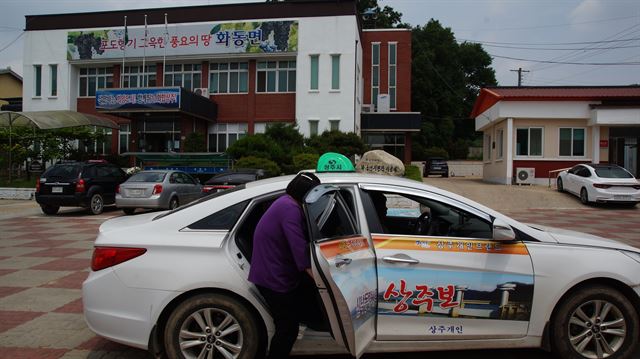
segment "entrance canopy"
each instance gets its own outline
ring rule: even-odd
[[[22,112],[0,111],[0,127],[27,126],[33,126],[42,129],[50,129],[83,126],[88,125],[115,129],[119,128],[118,124],[109,119],[93,115],[81,113],[74,111],[61,110],[57,111],[32,111]]]

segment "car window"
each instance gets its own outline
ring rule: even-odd
[[[581,167],[576,173],[578,176],[585,177],[590,177],[591,175],[591,173],[589,169],[585,167]]]
[[[152,182],[156,183],[163,182],[166,175],[166,172],[140,172],[136,174],[129,178],[128,182]]]
[[[249,202],[248,200],[247,200],[228,207],[212,214],[188,226],[189,229],[198,230],[230,230],[235,224]]]
[[[115,166],[109,166],[107,167],[111,177],[124,177],[124,174],[122,170]]]
[[[607,167],[603,168],[599,168],[595,169],[596,174],[598,177],[605,178],[634,178],[631,174],[624,169],[620,167]]]
[[[186,209],[204,202],[212,200],[220,200],[219,198],[243,189],[246,187],[244,185],[240,185],[233,188],[208,195],[197,200],[176,208],[175,210],[167,211],[153,218],[153,220],[157,220],[168,216],[175,213]]]
[[[331,192],[322,196],[315,202],[307,204],[307,214],[317,230],[316,237],[318,239],[330,238],[344,236],[353,235],[357,233],[350,211],[341,195],[337,192]]]
[[[96,177],[104,178],[105,177],[111,177],[111,173],[108,167],[104,166],[97,166],[96,169]]]
[[[86,178],[96,177],[96,170],[94,166],[87,166],[89,167],[85,167],[82,172],[82,176]]]
[[[51,167],[43,174],[43,177],[54,177],[73,178],[78,176],[82,167],[78,164],[59,164]]]
[[[173,184],[178,183],[178,175],[177,173],[173,173],[170,175],[169,182]]]
[[[583,167],[581,166],[575,166],[570,169],[569,169],[568,173],[572,174],[576,174],[577,171]]]

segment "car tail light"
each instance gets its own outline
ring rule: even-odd
[[[161,184],[155,184],[152,193],[152,195],[159,194],[161,193],[163,189]]]
[[[83,179],[79,179],[76,184],[75,192],[84,192],[86,188],[85,187],[85,182]]]
[[[98,271],[119,264],[137,257],[145,253],[147,249],[143,248],[113,247],[95,247],[92,258],[91,265],[91,269],[94,271]]]
[[[611,187],[611,185],[603,184],[594,183],[593,186],[594,187],[596,188],[607,189]]]
[[[118,193],[119,195],[120,191],[120,185],[117,185],[116,189],[116,193]]]

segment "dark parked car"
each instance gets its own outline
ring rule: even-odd
[[[265,176],[264,170],[260,169],[235,169],[233,170],[228,170],[217,174],[207,181],[205,183],[202,190],[203,195],[219,192],[233,187],[260,179]]]
[[[102,213],[104,206],[115,203],[115,195],[118,185],[127,179],[126,174],[117,166],[102,160],[92,160],[85,162],[67,162],[55,164],[47,169],[36,182],[36,200],[45,214],[50,215],[56,214],[61,206],[83,207],[88,209],[89,213],[96,215]]]
[[[430,157],[425,163],[424,169],[423,176],[426,177],[430,175],[440,175],[443,177],[449,177],[449,170],[447,162],[445,158],[439,157]]]

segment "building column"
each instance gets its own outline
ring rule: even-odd
[[[592,163],[597,164],[600,162],[600,126],[592,126]]]
[[[513,170],[514,146],[513,142],[514,134],[513,122],[513,118],[507,118],[506,135],[506,177],[507,185],[512,185]]]

